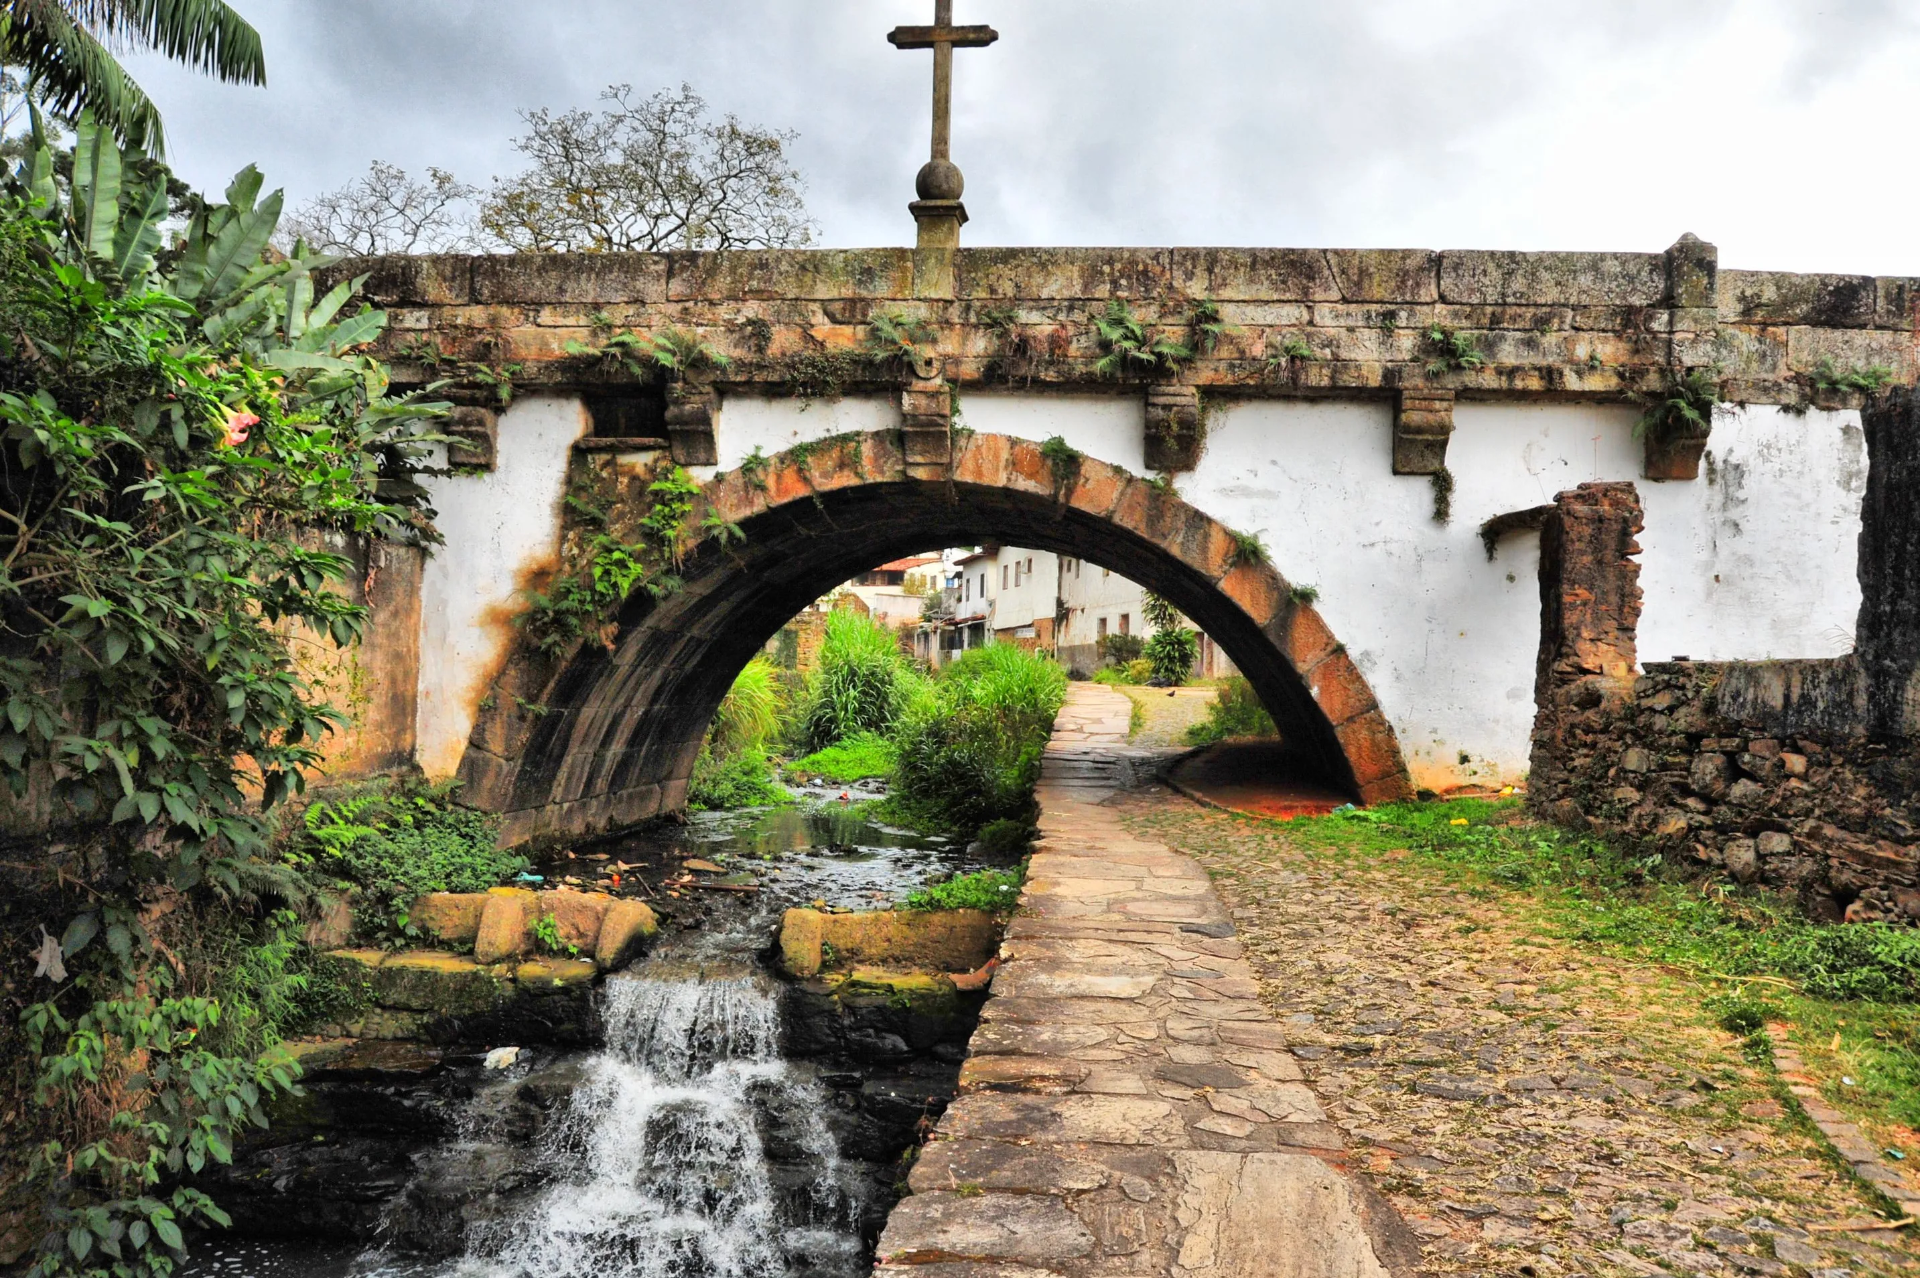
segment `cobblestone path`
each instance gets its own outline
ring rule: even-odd
[[[1282,824],[1253,822],[1190,805],[1163,789],[1120,800],[1128,830],[1193,854],[1214,875],[1258,978],[1260,1001],[1279,1016],[1292,1053],[1329,1118],[1350,1137],[1353,1158],[1423,1241],[1422,1271],[1440,1274],[1559,1275],[1749,1274],[1827,1277],[1916,1271],[1901,1230],[1834,1228],[1876,1224],[1871,1204],[1777,1101],[1770,1071],[1743,1058],[1738,1041],[1701,1015],[1696,984],[1543,934],[1529,923],[1523,900],[1465,883],[1410,855],[1367,861],[1292,845]]]
[[[1127,1278],[1376,1278],[1413,1274],[1418,1242],[1347,1164],[1345,1133],[1328,1121],[1275,1019],[1262,1003],[1226,910],[1195,861],[1125,829],[1112,803],[1151,768],[1157,752],[1125,747],[1130,706],[1123,696],[1099,685],[1074,684],[1049,747],[1040,791],[1041,837],[957,1096],[909,1175],[912,1194],[896,1207],[879,1245],[884,1278],[1043,1278],[1049,1274]]]

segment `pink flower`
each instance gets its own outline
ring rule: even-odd
[[[244,411],[234,410],[229,412],[226,425],[225,445],[229,447],[237,447],[247,442],[250,428],[261,421],[257,415]]]

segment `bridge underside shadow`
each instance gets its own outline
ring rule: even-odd
[[[505,814],[507,842],[566,838],[620,828],[681,807],[707,724],[738,671],[782,625],[824,593],[877,563],[944,546],[995,542],[1044,549],[1106,567],[1165,597],[1224,648],[1252,684],[1313,779],[1367,803],[1406,797],[1411,791],[1397,742],[1363,677],[1315,613],[1261,557],[1250,557],[1227,528],[1169,492],[1093,459],[1052,464],[1033,443],[988,434],[957,438],[951,479],[911,478],[892,432],[873,432],[782,454],[754,473],[724,473],[705,487],[704,509],[738,525],[746,537],[725,546],[708,537],[687,552],[683,589],[658,601],[642,591],[627,603],[610,647],[588,642],[554,657],[524,645],[509,658],[481,712],[460,767],[467,802]]]

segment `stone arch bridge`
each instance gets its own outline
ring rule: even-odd
[[[1639,485],[1642,650],[1718,660],[1827,655],[1843,644],[1861,604],[1855,561],[1867,467],[1861,386],[1915,379],[1912,280],[1720,270],[1713,247],[1688,237],[1663,253],[1532,253],[1230,249],[902,250],[391,258],[342,265],[392,317],[384,348],[401,385],[451,380],[455,474],[432,482],[445,543],[423,561],[388,547],[368,569],[367,697],[335,772],[417,761],[431,776],[461,775],[469,801],[507,814],[510,838],[573,837],[679,807],[704,725],[738,668],[794,611],[855,572],[910,551],[989,540],[1056,550],[1123,573],[1173,600],[1245,670],[1309,767],[1362,802],[1524,777],[1529,763],[1542,616],[1538,528],[1556,493],[1599,480]],[[513,618],[554,567],[567,532],[566,492],[586,477],[633,495],[669,463],[700,484],[699,511],[740,526],[744,541],[695,540],[677,594],[630,599],[609,638],[551,654],[528,644]],[[1727,403],[1707,440],[1635,434],[1642,405],[1697,368],[1713,369]],[[615,333],[658,334],[671,327],[728,358],[669,381],[596,351]],[[1113,361],[1091,318],[1112,308],[1193,351],[1191,359]],[[1265,560],[1240,550],[1250,533],[1269,549]]]

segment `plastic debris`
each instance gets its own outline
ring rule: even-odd
[[[490,1070],[504,1070],[514,1066],[522,1050],[519,1046],[492,1049],[485,1057],[484,1066]]]

